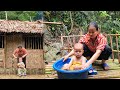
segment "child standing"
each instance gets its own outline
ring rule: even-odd
[[[17,64],[18,70],[18,75],[21,76],[26,76],[26,70],[25,65],[22,61],[22,58],[19,58],[19,63]]]

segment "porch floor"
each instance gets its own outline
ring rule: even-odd
[[[108,60],[107,59],[107,63],[110,67],[111,68],[107,71],[105,71],[101,68],[100,64],[101,62],[97,60],[93,65],[93,66],[98,72],[98,74],[97,75],[89,76],[90,79],[113,79],[111,78],[115,79],[113,78],[119,79],[120,77],[120,64],[118,63],[118,59],[116,59],[115,58],[114,63],[112,59]]]
[[[89,76],[88,79],[120,79],[120,64],[119,64],[117,59],[116,58],[113,63],[113,59],[112,61],[111,59],[107,61],[108,65],[110,66],[110,70],[106,71],[103,70],[100,66],[100,61],[97,60],[93,65],[93,66],[98,72],[98,74],[97,75]],[[0,79],[57,79],[57,75],[51,72],[55,72],[52,68],[52,64],[55,62],[51,62],[53,63],[48,63],[50,64],[46,65],[46,74],[42,75],[36,74],[32,75],[34,74],[30,74],[26,76],[20,77],[16,75],[11,74],[7,74],[3,75],[5,74],[0,74]],[[48,68],[49,71],[47,71]]]
[[[118,63],[118,59],[115,59],[113,63],[113,60],[111,59],[107,60],[106,62],[110,67],[111,68],[107,71],[103,70],[101,66],[100,67],[101,63],[101,60],[94,61],[96,62],[93,64],[93,67],[97,70],[98,74],[96,75],[92,75],[91,77],[91,75],[87,78],[90,79],[120,79],[120,64]],[[53,75],[53,79],[54,78],[57,78],[57,75]],[[49,74],[50,78],[52,75],[50,74]]]

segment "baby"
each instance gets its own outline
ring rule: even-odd
[[[20,61],[17,65],[18,69],[18,75],[21,76],[26,76],[26,71],[25,64],[21,61],[21,57],[19,60]]]
[[[74,50],[74,54],[71,58],[71,60],[68,64],[64,64],[62,68],[64,70],[81,70],[82,65],[85,64],[87,59],[82,55],[84,53],[83,46],[81,43],[76,43],[73,48]]]

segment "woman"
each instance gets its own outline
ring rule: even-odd
[[[25,66],[26,69],[26,58],[27,54],[28,54],[26,49],[21,46],[17,46],[19,47],[15,50],[14,50],[13,54],[14,58],[17,58],[17,62],[19,63],[19,58],[22,58],[22,62],[24,62]]]
[[[106,59],[107,61],[109,57],[112,53],[112,52],[111,48],[107,45],[107,41],[106,37],[99,32],[99,30],[98,26],[96,22],[91,22],[88,26],[88,30],[87,34],[84,35],[79,41],[79,43],[82,43],[84,47],[84,51],[83,56],[84,56],[88,59],[90,60],[85,64],[82,66],[83,69],[86,68],[96,60],[102,60],[101,65],[104,70],[108,70],[109,68],[108,64],[106,64]],[[64,56],[64,60],[63,61],[67,59],[68,57],[72,55],[74,51],[72,50],[68,55]]]

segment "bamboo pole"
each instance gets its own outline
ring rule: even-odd
[[[112,55],[113,61],[114,63],[114,54],[113,50],[112,39],[111,34],[110,36],[110,42],[112,50]]]
[[[71,37],[67,37],[68,47],[68,52],[70,52],[70,48],[72,47]]]
[[[61,41],[63,47],[63,37],[61,33]]]
[[[119,56],[119,52],[118,41],[118,36],[116,34],[116,39],[117,49],[118,59],[119,65],[120,63]]]
[[[72,32],[73,28],[73,21],[72,16],[72,12],[70,10],[70,16],[71,24],[71,28],[69,34]]]
[[[73,38],[73,44],[75,44],[76,43],[75,38],[74,36]]]
[[[43,22],[43,24],[58,24],[62,25],[62,23],[60,22]]]
[[[5,11],[6,20],[8,20],[7,13],[7,11]]]
[[[120,51],[116,50],[112,50],[113,52],[120,53]]]
[[[62,36],[65,37],[80,37],[85,35],[70,35],[68,36]]]
[[[55,24],[62,25],[64,23],[60,22],[50,22],[38,20],[37,22],[41,23],[42,24]]]
[[[120,36],[120,34],[106,34],[110,36],[116,36],[114,35]]]
[[[60,50],[72,50],[74,48],[63,48]]]

